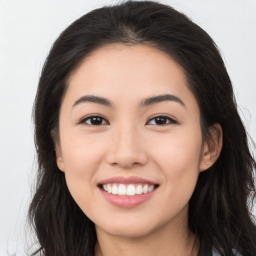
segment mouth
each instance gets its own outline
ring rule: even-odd
[[[135,207],[149,200],[154,194],[159,186],[160,185],[151,181],[135,176],[131,177],[115,177],[101,181],[98,185],[98,187],[102,194],[105,199],[112,204],[116,206],[124,208],[128,208]]]
[[[156,184],[138,184],[131,184],[113,183],[109,183],[107,184],[99,184],[99,188],[104,191],[110,194],[121,196],[132,196],[145,194],[149,193],[154,190],[160,185]]]

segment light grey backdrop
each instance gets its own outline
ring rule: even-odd
[[[17,255],[24,255],[25,241],[25,224],[27,207],[31,197],[30,192],[35,173],[35,154],[33,140],[33,128],[31,118],[32,106],[41,69],[48,52],[53,42],[62,30],[74,20],[90,10],[106,4],[113,4],[118,1],[98,0],[0,0],[0,256],[7,255],[7,249],[10,254],[17,252]],[[245,125],[256,142],[256,14],[256,0],[214,0],[168,0],[160,2],[169,4],[185,13],[206,30],[214,39],[221,51],[233,83],[236,97]]]

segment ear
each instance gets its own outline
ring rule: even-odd
[[[64,172],[64,162],[63,160],[61,148],[59,142],[56,142],[55,144],[56,160],[57,165],[60,170]]]
[[[209,139],[207,139],[204,143],[203,147],[201,160],[200,165],[200,172],[206,170],[212,166],[215,163],[219,156],[222,148],[223,142],[223,136],[222,129],[220,124],[213,124],[209,129]]]

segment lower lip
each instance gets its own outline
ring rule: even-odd
[[[124,208],[130,208],[138,206],[142,204],[151,198],[157,189],[156,187],[153,191],[143,194],[139,195],[129,196],[121,196],[108,193],[105,191],[101,189],[100,190],[103,195],[107,201],[116,206]]]

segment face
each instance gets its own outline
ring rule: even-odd
[[[168,55],[163,52],[145,45],[128,46],[121,44],[113,44],[98,49],[85,59],[69,79],[68,87],[63,99],[60,111],[59,140],[56,145],[58,167],[65,173],[66,181],[71,194],[78,205],[87,216],[95,223],[97,231],[101,230],[116,236],[135,237],[146,235],[164,227],[172,227],[187,220],[188,204],[196,184],[200,170],[204,170],[208,147],[202,140],[199,109],[196,99],[188,88],[184,74],[180,66]]]

